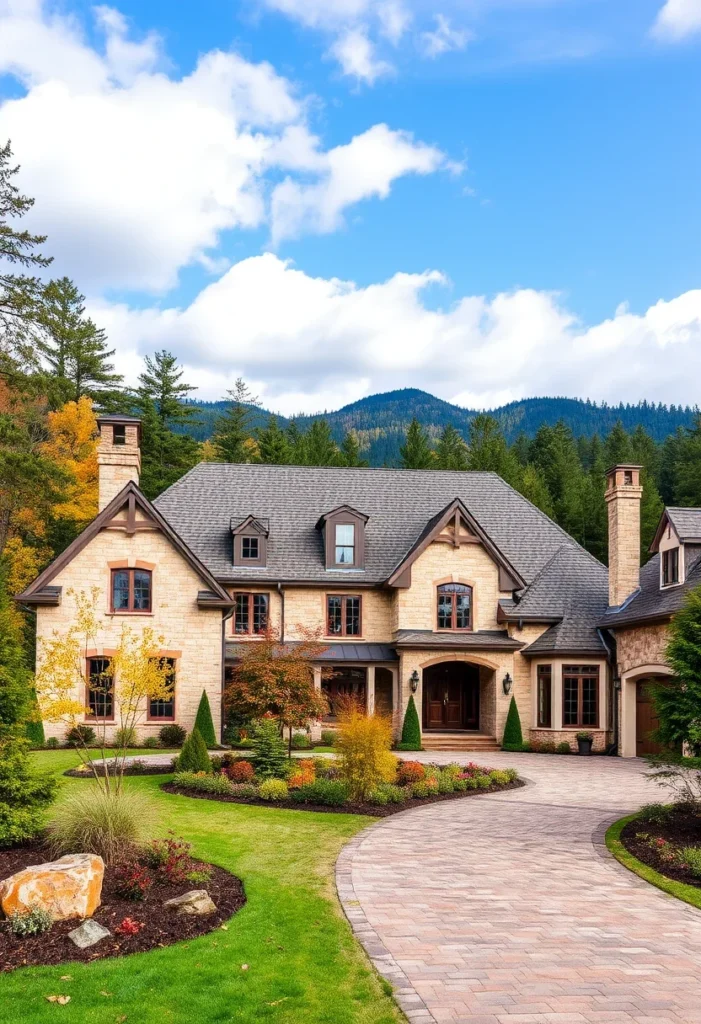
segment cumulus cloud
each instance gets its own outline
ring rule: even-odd
[[[446,16],[438,13],[435,17],[435,30],[422,33],[421,38],[422,45],[425,55],[430,58],[435,58],[452,50],[460,50],[464,48],[471,36],[467,31],[454,29]]]
[[[92,305],[91,312],[108,330],[111,342],[117,346],[121,368],[134,380],[143,355],[164,346],[178,353],[188,368],[188,379],[199,385],[201,397],[221,398],[228,383],[241,374],[252,383],[269,407],[287,414],[335,407],[373,392],[414,385],[471,408],[488,407],[531,395],[560,394],[612,401],[641,399],[694,403],[698,398],[696,384],[701,372],[701,290],[691,291],[636,314],[622,305],[609,320],[586,327],[554,294],[523,289],[492,296],[465,296],[436,309],[435,297],[450,297],[448,280],[439,271],[398,275],[363,288],[350,281],[312,277],[272,253],[240,261],[202,291],[187,308],[137,309],[102,302]]]
[[[234,52],[209,51],[188,75],[173,75],[156,33],[133,39],[127,20],[116,9],[102,5],[94,11],[102,46],[90,44],[76,19],[54,13],[38,0],[0,0],[0,72],[14,76],[25,87],[25,94],[0,104],[0,139],[11,138],[15,155],[22,166],[22,188],[39,199],[26,224],[48,234],[55,261],[92,294],[107,289],[166,291],[176,284],[180,269],[197,262],[209,271],[222,265],[218,248],[223,231],[254,229],[270,222],[276,240],[305,232],[333,230],[348,205],[370,195],[386,196],[392,181],[404,173],[421,173],[432,150],[380,126],[366,134],[378,167],[375,173],[358,166],[356,156],[364,135],[327,153],[308,127],[306,104],[292,84],[267,63],[250,63]],[[281,192],[272,190],[281,170],[289,175]],[[304,184],[299,186],[293,175],[304,172]],[[291,209],[298,196],[301,208]]]
[[[344,75],[349,76],[371,85],[380,77],[393,72],[393,67],[389,62],[378,59],[375,54],[375,48],[369,39],[365,29],[359,27],[346,30],[338,37],[332,46],[330,52],[337,60]]]
[[[701,0],[666,0],[656,19],[652,29],[652,34],[661,39],[671,41],[678,41],[688,36],[701,31]]]

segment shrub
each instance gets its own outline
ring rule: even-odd
[[[542,745],[540,741],[534,740],[527,744],[524,743],[521,748],[522,752],[527,750],[533,753],[541,753]]]
[[[114,738],[114,746],[121,750],[131,747],[136,747],[138,742],[136,728],[133,726],[124,726],[119,728],[115,731]]]
[[[508,777],[509,782],[515,782],[518,778],[518,771],[514,768],[507,768],[503,769]]]
[[[640,821],[660,824],[666,821],[672,811],[672,807],[659,803],[649,803],[640,808],[638,815]]]
[[[492,783],[492,779],[489,775],[485,775],[478,774],[474,778],[477,788],[486,789],[490,787]]]
[[[462,775],[463,769],[458,763],[452,763],[447,765],[442,768],[442,774],[452,777],[454,779],[458,779]]]
[[[421,750],[421,732],[418,715],[415,704],[413,695],[410,695],[404,719],[401,738],[401,749],[406,750]]]
[[[50,930],[53,924],[52,914],[40,906],[33,906],[28,910],[15,912],[10,915],[8,921],[10,931],[16,936],[21,938],[42,934]]]
[[[258,787],[253,783],[239,783],[231,785],[231,795],[236,797],[248,799],[258,797]]]
[[[397,781],[399,785],[410,785],[424,780],[426,776],[426,769],[422,763],[415,761],[400,761],[397,772]]]
[[[69,729],[66,735],[66,743],[71,746],[89,746],[95,742],[96,735],[94,729],[88,725],[78,724]]]
[[[304,785],[308,785],[314,782],[316,778],[315,765],[313,760],[307,759],[296,761],[289,774],[288,781],[288,787],[291,789],[298,789]]]
[[[125,917],[119,925],[115,927],[115,934],[117,934],[124,937],[137,935],[141,931],[144,926],[143,923],[135,921],[130,917]]]
[[[456,780],[449,774],[441,772],[438,778],[438,792],[442,794],[448,794],[454,792],[454,783]]]
[[[206,691],[203,690],[199,705],[193,730],[197,730],[202,738],[206,748],[213,748],[217,746],[217,740],[214,728],[210,705]]]
[[[291,743],[292,749],[300,750],[313,748],[313,743],[310,736],[304,732],[298,732],[292,734]]]
[[[213,775],[188,772],[177,772],[173,778],[174,784],[183,788],[220,795],[230,795],[232,791],[232,784],[226,776],[222,774]]]
[[[238,760],[228,767],[224,768],[224,772],[230,781],[234,783],[248,783],[252,782],[255,776],[255,771],[253,766],[250,761],[244,760]]]
[[[378,789],[387,795],[389,803],[401,804],[407,800],[407,793],[406,789],[397,785],[389,783],[383,783]]]
[[[47,739],[45,745],[47,749],[58,749],[60,745],[58,738],[52,736]]]
[[[282,801],[288,799],[289,792],[287,784],[282,779],[274,778],[269,778],[258,787],[258,794],[260,798],[266,801]]]
[[[423,781],[417,782],[411,786],[411,793],[413,797],[423,799],[427,798],[436,794],[438,790],[438,780],[435,778],[428,778]]]
[[[117,861],[127,847],[141,843],[146,829],[153,820],[153,807],[142,794],[134,790],[109,791],[92,786],[74,791],[59,804],[47,830],[50,847],[54,856],[82,852],[98,854],[108,865]]]
[[[44,746],[45,738],[43,723],[39,709],[37,700],[36,691],[32,688],[31,692],[30,705],[26,726],[26,737],[33,749],[38,749]]]
[[[504,770],[494,769],[489,772],[489,777],[492,783],[498,785],[507,785],[510,783],[511,779],[508,772]]]
[[[317,780],[289,793],[290,797],[297,802],[333,806],[341,806],[348,802],[350,795],[349,788],[345,782],[328,780]]]
[[[137,901],[144,900],[153,883],[153,879],[145,866],[133,860],[127,860],[117,865],[115,872],[115,891],[121,898]]]
[[[177,759],[177,768],[179,772],[187,771],[195,773],[202,771],[208,773],[212,770],[211,761],[204,741],[196,726],[186,740]]]
[[[458,778],[453,781],[453,788],[454,792],[464,792],[468,790],[467,780],[463,778]]]
[[[339,772],[339,768],[334,760],[317,757],[313,761],[316,778],[338,779],[340,777]]]
[[[212,868],[206,865],[202,864],[187,872],[185,880],[190,884],[200,886],[205,886],[211,881],[212,875]]]
[[[334,746],[336,739],[336,734],[335,730],[322,730],[321,735],[321,744],[324,746]]]
[[[195,869],[191,856],[191,844],[175,836],[174,832],[170,831],[165,838],[153,840],[144,850],[144,860],[156,873],[157,877],[170,884],[180,884],[186,881],[188,873]]]
[[[504,731],[502,742],[502,748],[505,750],[520,750],[523,744],[523,737],[519,713],[515,698],[512,696],[506,721]]]
[[[342,780],[347,784],[352,800],[363,801],[381,782],[394,782],[396,775],[396,761],[391,751],[391,719],[378,713],[369,716],[354,700],[340,706],[338,717],[338,734],[336,746],[339,753],[338,763]]]
[[[149,736],[144,739],[143,744],[144,748],[151,749],[158,748],[159,744],[158,738],[154,736]]]
[[[282,778],[286,777],[288,759],[284,743],[280,734],[277,720],[268,718],[261,720],[255,724],[253,739],[254,761],[256,773],[261,779],[272,778]]]
[[[701,878],[701,848],[697,847],[684,847],[679,852],[679,857],[687,866],[692,875],[697,878]]]
[[[470,775],[458,780],[463,782],[465,786],[465,790],[475,790],[478,788],[477,777],[476,775]]]
[[[540,744],[539,753],[549,754],[553,754],[557,752],[557,748],[556,744],[552,741],[545,741]]]
[[[563,742],[558,743],[556,749],[556,753],[561,754],[571,754],[572,752],[570,743],[566,741],[561,741]]]
[[[171,747],[176,748],[182,747],[185,741],[187,733],[183,727],[175,723],[171,723],[162,727],[159,732],[159,741],[162,746],[167,748]]]
[[[378,806],[384,806],[389,804],[389,798],[385,791],[380,787],[378,787],[369,794],[367,798],[368,803]]]

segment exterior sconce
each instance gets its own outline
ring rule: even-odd
[[[621,679],[617,677],[613,679],[613,685],[615,690],[621,690],[622,684]]]
[[[508,696],[510,694],[512,687],[512,679],[509,673],[507,672],[504,677],[502,682],[503,690],[504,694]]]
[[[411,692],[416,694],[418,687],[419,681],[419,677],[418,673],[415,669],[411,675],[409,680],[410,684]]]

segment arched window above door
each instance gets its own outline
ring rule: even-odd
[[[464,584],[454,583],[448,583],[437,587],[437,629],[442,630],[472,630],[472,587]]]

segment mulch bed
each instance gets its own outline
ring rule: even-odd
[[[624,826],[620,837],[624,847],[640,861],[654,869],[664,876],[701,889],[701,879],[693,875],[685,866],[664,858],[670,855],[664,845],[657,846],[656,840],[661,839],[676,848],[683,848],[689,846],[701,846],[701,816],[692,814],[684,809],[676,809],[662,822],[643,821],[636,819]]]
[[[174,770],[172,764],[162,765],[152,765],[147,763],[145,766],[139,765],[127,764],[124,769],[123,774],[129,776],[162,775],[172,774]],[[109,763],[107,770],[103,764],[95,766],[95,770],[85,771],[78,770],[77,768],[69,769],[63,772],[64,776],[89,780],[94,779],[96,774],[100,777],[104,777],[107,771],[111,777],[115,774],[113,763]]]
[[[81,950],[68,938],[68,932],[82,924],[78,919],[55,922],[50,931],[42,935],[23,938],[14,936],[4,922],[0,922],[0,971],[9,971],[29,965],[51,965],[71,961],[89,961],[141,952],[197,937],[217,929],[241,908],[246,901],[243,885],[238,878],[222,868],[212,866],[212,879],[206,885],[187,882],[176,886],[155,882],[142,901],[127,900],[115,895],[113,870],[106,867],[100,906],[92,917],[114,934],[91,947]],[[166,900],[199,888],[206,888],[217,908],[217,913],[202,917],[178,916],[162,907]],[[28,866],[44,863],[52,859],[47,850],[35,845],[0,850],[0,880]],[[113,933],[126,916],[146,926],[135,936],[121,936]]]
[[[506,785],[494,785],[488,789],[472,790],[447,794],[438,794],[424,798],[412,798],[401,804],[390,804],[383,806],[372,804],[360,803],[335,806],[301,803],[289,799],[282,801],[267,801],[257,798],[246,798],[202,792],[179,786],[171,782],[163,784],[160,788],[166,792],[193,798],[265,807],[322,813],[335,813],[365,815],[381,818],[429,804],[521,788],[525,783],[520,779]]]

